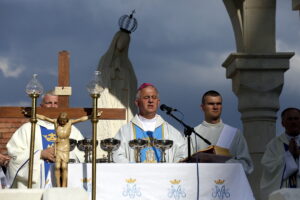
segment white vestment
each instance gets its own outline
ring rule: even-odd
[[[30,145],[31,131],[31,123],[29,122],[24,124],[13,134],[11,138],[7,144],[8,155],[12,157],[9,163],[8,170],[8,176],[13,188],[27,188],[28,175],[29,163]],[[43,149],[42,138],[40,126],[42,126],[48,129],[55,129],[53,124],[42,120],[38,120],[36,125],[34,155],[33,175],[32,182],[32,188],[44,188],[45,183],[44,160],[40,159],[41,153]],[[70,158],[75,159],[80,162],[84,162],[84,153],[80,151],[76,147],[70,154]],[[78,141],[84,139],[81,133],[76,127],[72,126],[70,138],[74,139]]]
[[[8,184],[7,178],[1,166],[0,167],[0,190],[2,189],[6,189],[4,188],[9,187]]]
[[[240,131],[236,129],[237,130],[228,148],[232,158],[227,161],[227,163],[241,163],[246,173],[249,174],[253,171],[253,164],[250,156],[248,150],[247,144],[245,139],[243,135]],[[206,123],[208,122],[204,121],[199,125],[194,128],[194,129],[197,133],[206,139],[211,142],[211,145],[215,145],[218,144],[219,140],[220,137],[225,124],[222,121],[216,124]],[[191,149],[192,153],[194,153],[200,150],[207,148],[209,145],[207,144],[200,138],[194,134],[192,134],[191,139]]]
[[[181,133],[172,126],[165,121],[158,115],[156,115],[156,123],[155,128],[159,127],[163,124],[163,130],[164,139],[173,140],[173,146],[168,150],[166,150],[166,162],[177,162],[183,158],[187,157],[187,148],[185,139]],[[137,114],[131,121],[131,122],[126,125],[122,126],[115,138],[121,141],[119,149],[113,153],[114,162],[123,162],[121,163],[135,162],[135,156],[134,151],[129,145],[129,141],[135,139],[134,135],[133,124],[144,130],[140,120],[138,118]]]
[[[272,192],[281,188],[288,187],[288,177],[284,178],[284,174],[288,171],[295,172],[298,170],[297,181],[297,187],[300,188],[299,161],[298,157],[298,163],[292,158],[293,163],[297,167],[291,171],[289,165],[286,155],[287,151],[289,154],[288,150],[285,150],[284,144],[288,146],[289,142],[288,136],[284,133],[274,138],[267,144],[265,153],[262,158],[261,163],[263,167],[263,171],[260,184],[261,194],[262,199],[267,199],[268,195]]]
[[[129,122],[133,117],[136,113],[136,107],[134,103],[137,89],[137,79],[132,65],[128,57],[128,52],[130,40],[130,36],[128,32],[120,30],[115,35],[108,50],[101,58],[99,63],[98,70],[101,71],[101,76],[102,78],[104,91],[101,94],[101,96],[98,101],[98,106],[101,108],[122,108],[126,109],[126,116],[125,120],[100,120],[98,123],[98,140],[114,137],[117,132],[121,127]],[[97,154],[101,157],[104,153],[99,147]]]

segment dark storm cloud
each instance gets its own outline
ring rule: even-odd
[[[225,69],[221,67],[222,63],[231,52],[235,52],[235,41],[230,20],[222,1],[218,0],[192,0],[188,1],[176,0],[168,1],[154,0],[150,1],[132,0],[128,1],[122,0],[54,0],[50,1],[30,0],[1,0],[0,5],[0,89],[4,94],[0,101],[1,106],[11,104],[15,105],[30,101],[24,92],[25,86],[33,73],[39,73],[39,79],[47,91],[57,84],[57,55],[59,51],[66,50],[70,51],[71,73],[71,83],[73,91],[70,102],[71,106],[82,107],[91,106],[91,100],[85,87],[97,67],[100,57],[107,51],[114,34],[119,30],[118,21],[119,17],[136,9],[135,17],[138,21],[138,29],[131,36],[129,55],[130,59],[133,64],[139,83],[146,82],[152,82],[158,87],[161,93],[162,102],[178,108],[184,113],[186,122],[194,126],[203,119],[199,106],[201,95],[207,90],[212,89],[219,90],[224,96],[224,110],[223,119],[230,124],[241,128],[240,115],[237,110],[237,100],[231,89],[231,80],[225,78]],[[298,12],[291,11],[290,6],[286,1],[280,0],[277,6],[277,36],[280,51],[293,51],[300,52],[299,46],[299,21]],[[286,73],[286,82],[281,98],[282,105],[286,106],[299,101],[300,95],[295,93],[295,86],[299,76],[300,59],[296,56],[292,62],[292,69]],[[17,75],[18,70],[22,70],[18,75],[8,76],[4,72]],[[9,68],[4,67],[7,62]],[[11,89],[7,91],[7,84]]]

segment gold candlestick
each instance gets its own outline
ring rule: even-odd
[[[37,74],[34,74],[32,78],[26,87],[26,93],[30,96],[32,100],[31,119],[31,133],[30,144],[29,163],[28,179],[28,183],[27,187],[29,188],[32,188],[33,167],[34,156],[35,136],[35,130],[37,121],[36,116],[36,111],[37,99],[43,91],[43,87],[42,86],[37,79]]]
[[[97,114],[97,107],[98,99],[100,96],[100,94],[91,94],[91,96],[93,100],[93,111],[91,120],[92,122],[93,139],[92,142],[92,179],[92,200],[95,200],[96,198],[96,159],[97,135],[97,125],[98,121]]]
[[[35,130],[37,121],[36,116],[36,111],[37,99],[39,96],[39,94],[34,94],[36,93],[28,95],[32,98],[32,103],[31,120],[31,133],[30,146],[29,163],[28,181],[28,188],[32,188],[32,184],[33,170],[33,163],[35,139]]]
[[[98,116],[97,110],[98,106],[98,98],[100,97],[100,93],[104,90],[102,86],[101,87],[102,83],[100,73],[99,71],[95,71],[93,80],[87,85],[87,88],[89,93],[93,100],[93,111],[91,119],[92,125],[93,136],[92,147],[93,148],[92,153],[92,200],[96,200],[96,155],[97,137],[97,126],[98,120],[97,116]]]

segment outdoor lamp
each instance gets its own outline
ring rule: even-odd
[[[28,183],[27,187],[30,188],[32,188],[33,166],[33,164],[34,158],[33,160],[35,137],[35,129],[37,120],[36,117],[36,109],[37,99],[43,92],[43,87],[39,81],[37,79],[37,74],[33,74],[33,76],[26,86],[26,93],[30,96],[32,100],[31,117],[31,132],[30,147],[29,164],[28,179]]]
[[[90,82],[88,83],[87,88],[88,91],[93,100],[93,107],[91,120],[92,124],[92,130],[93,134],[92,145],[93,150],[92,151],[92,200],[96,200],[96,156],[97,128],[98,119],[97,116],[98,98],[100,97],[100,93],[103,92],[104,88],[102,86],[102,82],[101,75],[100,71],[94,71],[94,76]]]

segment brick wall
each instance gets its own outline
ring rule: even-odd
[[[9,140],[14,132],[23,124],[29,121],[29,119],[23,118],[0,118],[0,153],[5,153],[7,152],[6,145]]]

